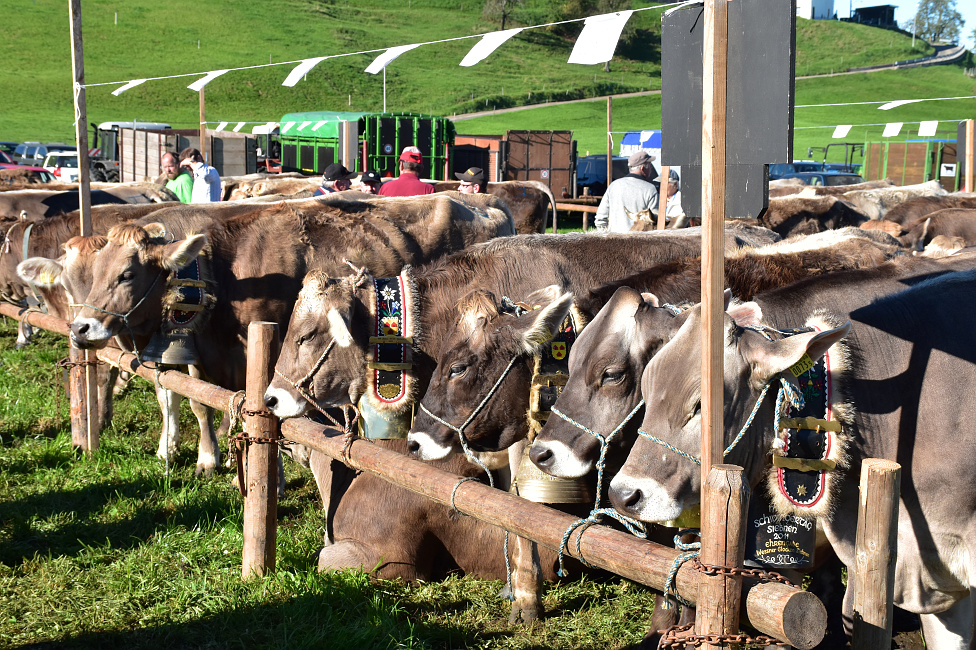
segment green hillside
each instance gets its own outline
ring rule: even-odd
[[[176,127],[194,128],[199,120],[199,96],[185,87],[208,70],[266,66],[229,72],[206,86],[206,120],[268,122],[288,112],[311,110],[383,110],[383,77],[362,72],[379,51],[390,46],[472,36],[500,28],[482,17],[483,2],[471,0],[285,1],[273,3],[242,3],[214,0],[193,8],[136,0],[123,4],[99,0],[85,0],[83,11],[86,83],[121,83],[87,88],[88,121],[140,119],[169,122]],[[631,7],[640,10],[631,19],[607,73],[603,67],[566,64],[580,23],[526,30],[500,48],[483,63],[467,69],[456,65],[477,39],[471,38],[422,46],[404,54],[387,68],[386,79],[387,109],[451,115],[481,110],[660,88],[660,9],[653,3],[633,1]],[[0,0],[5,19],[0,86],[4,91],[0,139],[72,140],[73,136],[70,35],[67,4],[60,0],[35,0],[31,4]],[[876,64],[922,55],[931,49],[919,40],[915,51],[908,36],[858,25],[798,20],[797,73],[823,74],[846,67]],[[582,150],[603,148],[604,104],[586,103],[568,111],[541,109],[457,124],[462,132],[499,133],[508,128],[574,129]],[[535,25],[598,12],[596,0],[560,3],[549,0],[527,0],[506,25]],[[614,128],[652,128],[659,119],[659,97],[619,100]],[[897,90],[887,92],[842,78],[812,82],[810,93],[816,96],[834,87],[854,90],[848,99],[903,96],[898,76],[888,78]],[[268,63],[368,51],[323,61],[292,89],[280,86],[293,65],[272,66]],[[189,75],[149,81],[116,97],[110,92],[129,79]],[[806,96],[804,82],[798,82],[798,103],[820,103]],[[806,118],[797,110],[797,126]]]

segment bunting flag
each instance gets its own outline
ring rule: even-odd
[[[366,73],[377,74],[385,68],[390,63],[402,54],[417,47],[422,44],[412,44],[410,45],[398,46],[390,48],[378,56],[374,60],[365,70]]]
[[[209,72],[203,77],[186,87],[196,92],[200,91],[214,79],[229,71],[227,68],[223,70],[217,70]]]
[[[245,126],[246,122],[238,122],[235,127],[234,126],[233,132],[238,132]]]
[[[304,60],[292,70],[285,80],[281,85],[288,87],[293,87],[313,68],[319,63],[329,57],[323,56],[322,57],[310,58]]]
[[[612,59],[615,50],[622,31],[634,11],[624,11],[615,13],[587,17],[583,29],[577,40],[568,62],[579,64],[593,64],[604,63]]]
[[[846,137],[850,131],[853,125],[837,125],[834,130],[831,138],[837,139]]]
[[[878,107],[878,110],[888,110],[907,104],[918,102],[924,100],[914,99],[905,99],[899,100],[891,101],[882,105]]]
[[[217,131],[223,131],[227,127],[228,123],[229,122],[223,121],[221,122],[220,122],[216,128]]]
[[[919,137],[933,137],[936,133],[938,125],[938,121],[921,121],[918,132]]]
[[[895,137],[900,133],[903,123],[899,122],[885,124],[885,128],[883,132],[882,137]]]
[[[507,41],[522,31],[522,27],[508,30],[485,34],[472,48],[460,63],[459,65],[463,67],[472,67],[486,58]]]
[[[137,79],[131,81],[116,89],[111,94],[116,96],[125,91],[141,84],[148,80],[146,79]]]

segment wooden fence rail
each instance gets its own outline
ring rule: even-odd
[[[358,438],[344,455],[345,437],[342,431],[301,419],[289,419],[281,423],[281,432],[286,441],[295,442],[445,505],[455,507],[461,512],[553,549],[559,549],[564,532],[578,519],[573,516],[496,489],[475,481],[459,482],[461,477]],[[743,621],[763,633],[799,648],[812,648],[822,639],[826,625],[826,611],[816,595],[782,583],[746,581],[742,589]],[[605,526],[595,525],[580,533],[578,528],[569,539],[567,555],[661,591],[679,551],[653,543]],[[226,410],[235,393],[173,370],[158,372],[153,368],[140,364],[134,355],[117,349],[98,351],[98,358],[155,382],[184,396],[220,410]],[[675,588],[691,603],[697,602],[701,574],[690,563],[682,566],[676,573]],[[25,318],[31,325],[66,334],[68,323],[38,312],[30,312]],[[20,318],[19,310],[12,305],[0,304],[0,313]]]

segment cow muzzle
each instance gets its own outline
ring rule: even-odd
[[[105,347],[113,335],[101,322],[93,318],[78,318],[69,327],[71,340],[72,344],[81,349],[100,349]]]
[[[421,432],[410,432],[407,437],[407,446],[409,453],[424,461],[432,461],[441,460],[447,458],[455,452],[454,445],[450,443],[445,444],[437,440],[427,432],[419,431]]]
[[[646,478],[638,479],[619,472],[611,482],[609,492],[611,502],[616,510],[622,514],[646,522],[663,522],[677,519],[683,511],[682,503],[672,498],[664,487],[652,479]]]
[[[590,472],[593,468],[592,461],[583,460],[574,452],[573,448],[560,441],[537,441],[530,447],[529,458],[540,470],[552,476],[562,478],[581,478]]]
[[[265,393],[264,400],[267,407],[277,417],[284,419],[298,417],[302,416],[309,410],[310,406],[306,400],[297,398],[291,391],[285,389],[269,386]]]

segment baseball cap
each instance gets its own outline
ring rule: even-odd
[[[360,179],[360,183],[381,183],[382,180],[378,172],[370,170],[363,172]]]
[[[478,167],[472,167],[461,173],[455,173],[455,177],[459,180],[464,182],[482,184],[484,183],[484,171]]]
[[[400,161],[412,162],[418,164],[422,163],[422,154],[419,148],[413,146],[409,146],[404,148],[399,158]]]
[[[671,182],[678,182],[679,180],[679,176],[678,174],[674,169],[670,170],[668,175],[670,183]]]
[[[630,155],[628,159],[628,167],[638,167],[655,160],[655,157],[648,154],[643,149]]]
[[[344,180],[353,178],[358,174],[349,172],[344,166],[339,163],[331,163],[325,170],[323,174],[323,179],[326,181],[331,181]]]

